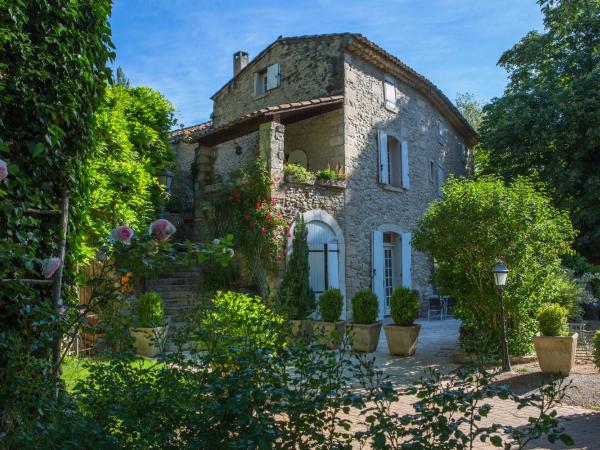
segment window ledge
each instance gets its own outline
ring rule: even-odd
[[[403,192],[407,191],[407,189],[400,187],[395,186],[388,184],[383,184],[382,187],[385,191],[386,190],[394,192]]]

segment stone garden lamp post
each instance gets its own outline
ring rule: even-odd
[[[511,371],[511,367],[508,348],[508,342],[506,329],[505,311],[503,297],[503,293],[509,271],[503,263],[499,262],[493,269],[492,272],[494,276],[494,281],[499,291],[501,311],[502,333],[502,347],[503,359],[502,368],[505,373]]]

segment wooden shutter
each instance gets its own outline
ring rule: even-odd
[[[442,187],[444,183],[445,179],[445,176],[444,169],[441,163],[438,163],[437,170],[437,192],[438,196],[442,196]]]
[[[401,237],[402,253],[402,285],[406,287],[410,288],[412,287],[411,276],[411,242],[411,233],[402,233]]]
[[[409,149],[407,141],[403,140],[401,143],[401,154],[402,176],[402,187],[406,189],[410,189],[409,168]]]
[[[383,232],[375,230],[372,234],[372,289],[377,297],[379,306],[378,313],[378,319],[382,320],[384,316],[385,306],[384,272],[384,258],[383,254],[384,250],[383,239]]]
[[[272,65],[267,68],[267,84],[266,88],[269,90],[279,86],[280,72],[280,67],[279,63],[277,63]]]
[[[393,78],[385,74],[384,79],[384,94],[386,105],[389,108],[396,109],[396,95],[395,82]]]
[[[339,251],[337,243],[326,243],[327,255],[326,263],[327,265],[327,270],[328,288],[340,288],[339,279]]]
[[[389,170],[388,147],[388,142],[387,135],[384,131],[379,131],[378,138],[379,160],[379,179],[380,183],[385,184],[390,184],[389,175]]]
[[[324,244],[309,244],[309,283],[317,298],[319,297],[322,292],[326,289],[325,274],[325,265]]]

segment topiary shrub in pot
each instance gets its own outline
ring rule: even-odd
[[[379,307],[376,295],[370,289],[366,289],[357,292],[352,299],[352,307],[353,321],[349,328],[349,332],[352,345],[352,350],[358,352],[372,352],[376,350],[382,325],[382,321],[377,321],[377,316]]]
[[[413,323],[418,316],[419,308],[420,304],[418,292],[405,287],[401,286],[395,289],[392,294],[390,300],[391,313],[394,324],[385,326],[384,327],[389,353],[393,355],[406,356],[411,356],[415,353],[421,326]]]
[[[313,334],[317,342],[333,349],[339,347],[344,333],[344,326],[345,322],[338,320],[341,314],[343,306],[343,297],[339,289],[332,288],[324,291],[319,298],[318,305],[319,314],[322,320],[313,322]]]
[[[168,330],[167,324],[163,326],[164,314],[163,300],[160,295],[154,292],[146,292],[138,297],[136,313],[137,319],[137,326],[130,328],[130,333],[134,339],[134,346],[138,354],[143,356],[152,357],[157,356],[164,344]]]
[[[541,369],[543,373],[554,374],[559,374],[565,376],[569,374],[575,362],[577,339],[577,332],[569,336],[567,322],[569,312],[566,308],[556,303],[550,303],[541,306],[538,310],[536,316],[539,325],[540,333],[533,338],[537,358]]]

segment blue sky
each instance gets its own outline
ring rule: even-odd
[[[461,92],[471,92],[484,102],[502,93],[506,82],[506,73],[495,64],[503,51],[511,47],[530,30],[542,28],[542,17],[535,0],[392,0],[384,1],[336,0],[280,1],[230,0],[114,0],[112,20],[113,38],[117,52],[115,66],[121,66],[133,85],[146,85],[158,90],[174,103],[178,120],[187,126],[207,120],[212,110],[210,96],[232,77],[232,54],[239,49],[249,52],[251,58],[278,37],[351,31],[361,33],[431,80],[452,100]]]

